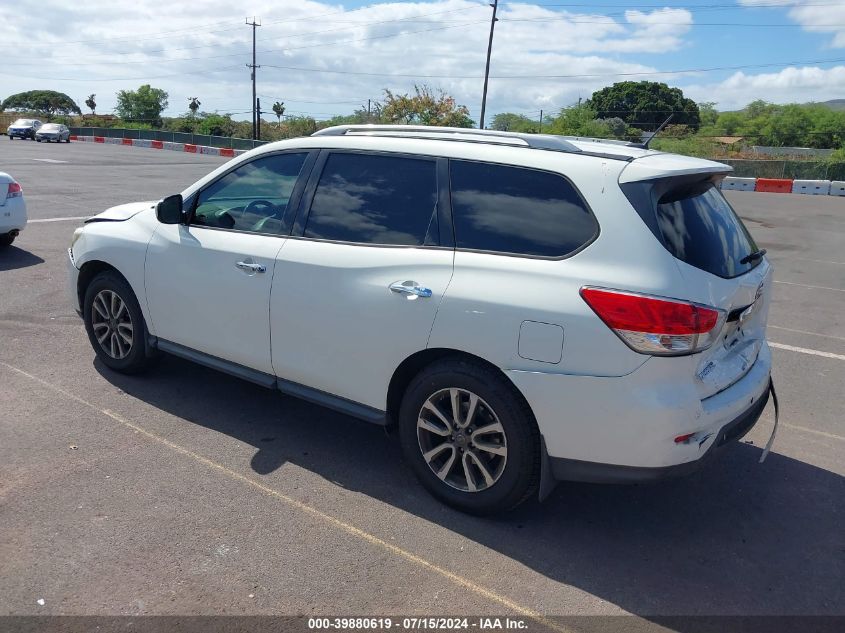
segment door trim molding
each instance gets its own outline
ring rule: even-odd
[[[387,424],[386,412],[369,406],[263,372],[156,337],[149,337],[149,347],[150,347],[270,389],[277,389],[283,393],[339,412],[368,422],[383,426]]]

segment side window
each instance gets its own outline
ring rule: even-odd
[[[343,153],[333,153],[328,158],[316,189],[304,233],[305,237],[370,244],[419,246],[438,244],[436,162],[432,160],[380,155]]]
[[[282,230],[284,215],[294,187],[308,153],[290,153],[266,156],[240,166],[206,187],[199,194],[195,211],[191,220],[192,225],[276,234]]]
[[[455,229],[456,247],[461,248],[524,255],[551,257],[565,256],[588,243],[597,233],[599,225],[573,186],[562,176],[537,170],[468,161],[451,160],[450,167],[452,209]]]

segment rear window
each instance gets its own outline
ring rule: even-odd
[[[508,254],[548,257],[561,257],[572,253],[590,242],[598,233],[598,223],[572,184],[562,176],[537,170],[476,162],[451,160],[450,165],[451,195],[456,244],[460,248]]]
[[[746,263],[741,263],[742,259],[757,250],[755,242],[738,216],[712,182],[708,182],[670,191],[659,199],[657,207],[657,225],[667,249],[677,258],[692,266],[724,278],[736,277],[752,269],[759,263],[759,259]]]

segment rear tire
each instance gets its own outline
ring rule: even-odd
[[[137,373],[145,369],[150,365],[151,359],[146,353],[147,329],[136,297],[128,283],[114,271],[106,271],[96,276],[87,287],[83,303],[83,315],[85,327],[90,341],[98,357],[106,366],[120,373],[129,374]]]
[[[432,494],[446,504],[472,514],[491,514],[513,509],[538,491],[540,469],[540,435],[530,408],[513,384],[499,373],[479,363],[460,358],[446,358],[425,368],[411,381],[404,395],[399,416],[399,432],[404,455],[423,486]]]
[[[0,235],[0,248],[5,248],[11,246],[17,236],[10,234]]]

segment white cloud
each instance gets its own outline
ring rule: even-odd
[[[468,0],[384,3],[354,10],[335,4],[312,1],[257,0],[242,9],[214,0],[195,0],[189,5],[152,0],[137,0],[131,4],[96,0],[70,5],[64,0],[19,0],[14,6],[0,5],[0,20],[5,26],[0,48],[3,97],[22,90],[49,88],[66,92],[81,105],[88,93],[97,93],[98,111],[109,112],[115,105],[114,92],[148,83],[170,92],[169,115],[186,111],[188,97],[199,96],[204,111],[247,112],[250,108],[249,62],[251,58],[251,29],[244,24],[244,14],[261,16],[264,25],[258,28],[258,92],[267,111],[275,98],[285,101],[290,114],[308,112],[320,117],[347,112],[381,95],[384,88],[406,92],[416,83],[427,83],[451,93],[478,118],[490,13],[487,4]],[[615,80],[614,73],[650,73],[657,68],[630,60],[630,54],[666,53],[680,48],[693,20],[688,10],[628,11],[622,16],[555,11],[528,3],[501,6],[495,37],[488,110],[531,110],[568,104]],[[521,76],[589,74],[593,77],[526,80]],[[313,72],[291,68],[348,71],[359,74]]]
[[[715,101],[719,109],[739,109],[757,98],[776,103],[822,101],[843,97],[842,87],[845,83],[845,66],[837,66],[829,69],[823,69],[816,67],[789,67],[778,72],[753,75],[737,72],[723,81],[717,83],[693,85],[684,88],[685,94],[699,101]]]
[[[845,1],[841,0],[740,0],[740,4],[749,7],[762,7],[782,10],[784,8],[788,8],[787,14],[789,18],[802,26],[805,31],[833,36],[828,45],[835,48],[845,48]]]

